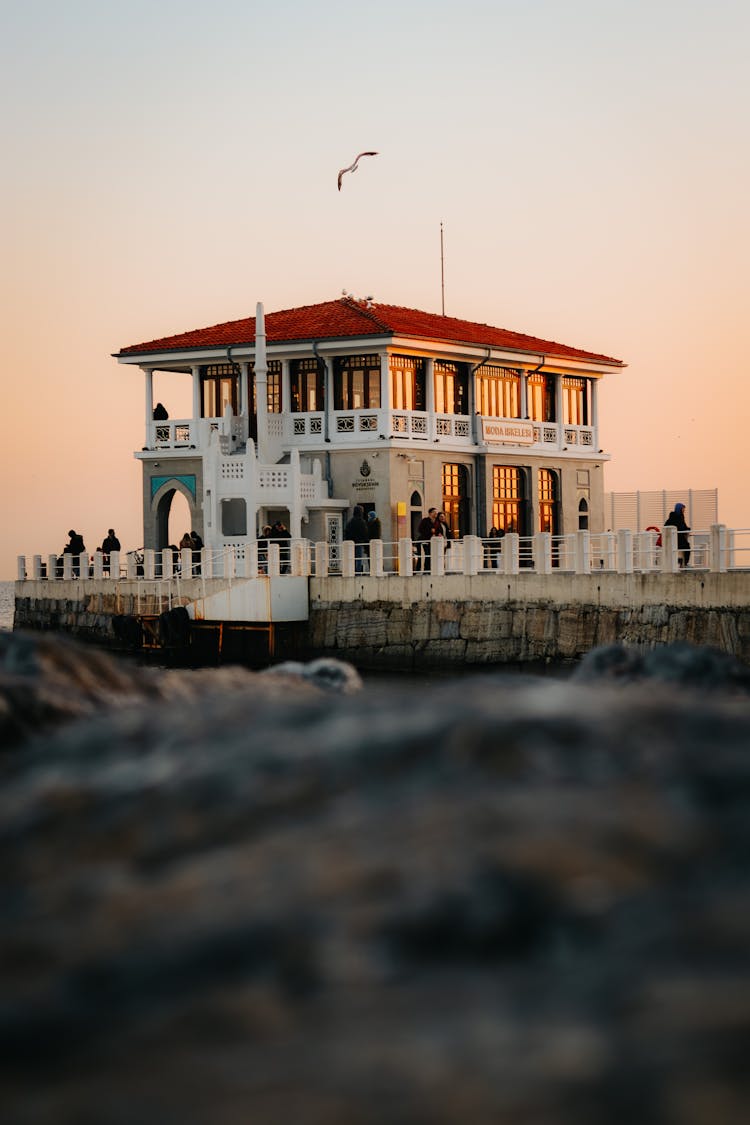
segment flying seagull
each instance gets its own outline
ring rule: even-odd
[[[358,163],[361,157],[378,155],[378,152],[368,151],[366,152],[362,152],[358,154],[353,163],[349,166],[339,171],[337,182],[339,191],[341,190],[342,178],[346,172],[353,172],[357,170]]]

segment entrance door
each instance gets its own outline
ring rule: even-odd
[[[449,526],[457,538],[462,538],[466,535],[471,533],[471,504],[469,490],[469,471],[466,465],[458,463],[443,463],[442,480],[443,490],[442,505],[447,517]]]

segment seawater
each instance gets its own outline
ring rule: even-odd
[[[6,630],[9,631],[13,629],[14,607],[14,582],[10,581],[0,582],[0,631]]]

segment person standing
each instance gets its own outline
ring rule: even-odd
[[[504,537],[505,533],[504,529],[493,526],[489,529],[488,538],[493,541],[488,544],[486,555],[488,565],[492,568],[498,569],[501,550],[501,544],[499,541]]]
[[[114,551],[119,552],[121,548],[120,542],[115,533],[114,529],[110,528],[107,535],[102,543],[101,549],[103,557],[103,573],[110,574],[110,554]]]
[[[68,533],[69,537],[69,542],[65,547],[63,553],[67,553],[73,555],[72,570],[74,577],[79,577],[80,573],[80,556],[86,553],[85,543],[82,535],[71,528]]]
[[[192,530],[189,535],[193,552],[192,557],[193,575],[201,575],[202,571],[201,562],[201,552],[204,544],[202,539],[198,532]]]
[[[370,560],[371,554],[370,543],[374,540],[382,540],[382,534],[381,523],[375,510],[371,510],[367,516],[367,527],[368,535],[367,556]],[[370,573],[372,569],[370,565]]]
[[[674,526],[677,530],[678,567],[683,568],[688,566],[691,552],[688,532],[692,529],[686,524],[685,514],[685,504],[680,502],[675,504],[674,508],[669,514],[664,526]]]
[[[417,533],[417,545],[418,551],[415,570],[430,573],[430,542],[435,532],[435,521],[437,517],[437,509],[431,506],[427,515],[419,522]]]
[[[370,537],[366,521],[365,523],[363,508],[359,505],[355,505],[352,516],[346,525],[344,532],[344,540],[355,542],[355,574],[365,574],[365,562]]]

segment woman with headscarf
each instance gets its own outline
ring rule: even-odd
[[[678,502],[669,514],[664,526],[674,526],[677,530],[678,566],[687,567],[691,553],[688,533],[690,529],[685,520],[685,503]]]

